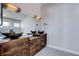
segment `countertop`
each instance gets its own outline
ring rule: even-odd
[[[0,38],[0,43],[2,43],[10,41],[10,39],[9,38],[3,39]]]
[[[36,36],[34,37],[29,37],[30,40],[36,39],[41,37]]]
[[[4,38],[4,36],[0,36],[0,43],[2,43],[10,41],[10,38]],[[31,36],[22,36],[20,37],[18,38],[24,38],[33,37]]]
[[[31,40],[39,38],[40,37],[34,36],[36,37],[32,36],[23,36],[18,39],[22,38],[20,39],[25,38],[29,38],[29,40]],[[0,38],[0,43],[2,43],[7,42],[11,40],[10,38],[4,38],[6,39]]]
[[[39,36],[35,36],[29,35],[24,35],[18,38],[29,38],[29,40],[31,40],[35,39],[40,38]],[[7,38],[3,39],[1,35],[0,37],[0,43],[2,43],[10,41],[10,38]],[[42,33],[41,35],[43,35]],[[39,34],[38,33],[38,35],[39,35]]]

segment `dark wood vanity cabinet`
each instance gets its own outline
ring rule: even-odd
[[[29,41],[29,49],[30,55],[35,55],[41,48],[41,46],[40,37],[32,37],[34,38],[30,38]]]
[[[41,48],[45,47],[47,43],[47,34],[42,35],[40,36]]]
[[[47,35],[46,34],[42,34],[40,35],[35,37],[29,38],[29,42],[30,46],[29,44],[30,50],[29,48],[30,52],[30,55],[34,55],[38,52],[43,48],[46,46],[47,42],[47,37],[46,39]]]
[[[26,38],[22,39],[19,39],[13,40],[3,43],[1,43],[2,47],[1,45],[1,55],[4,56],[21,56],[28,55],[29,51],[28,53],[28,39]]]
[[[33,37],[25,38],[13,40],[7,41],[9,42],[0,43],[0,55],[3,56],[32,56],[36,54],[38,52],[43,48],[46,46],[46,40],[47,42],[46,38],[46,34],[41,34],[43,35]]]

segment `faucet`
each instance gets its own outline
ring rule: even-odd
[[[11,35],[15,34],[16,33],[12,30],[14,29],[10,29],[9,31]]]

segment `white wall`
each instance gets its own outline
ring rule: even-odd
[[[48,45],[53,46],[60,47],[58,48],[64,49],[75,52],[79,53],[79,46],[78,48],[79,42],[79,4],[46,4],[42,6],[42,12],[43,18],[42,23],[46,22],[47,24],[45,27],[44,24],[42,28],[47,32],[48,36]]]
[[[19,7],[21,8],[21,14],[20,15],[22,14],[23,15],[21,20],[21,28],[23,33],[23,36],[27,36],[27,33],[30,33],[31,30],[36,30],[37,29],[37,30],[40,30],[40,20],[36,20],[32,18],[34,15],[38,15],[41,16],[41,4],[40,3],[14,3],[14,5],[18,6]],[[39,24],[37,28],[36,24]],[[37,29],[38,28],[38,29]]]
[[[26,37],[27,35],[27,33],[31,33],[31,31],[38,30],[39,29],[39,25],[37,28],[36,24],[39,24],[39,22],[31,17],[30,16],[26,16],[26,18],[21,21],[21,29],[23,33],[23,37]]]
[[[41,17],[41,9],[40,9],[42,4],[40,3],[15,3],[13,4],[21,8],[21,13],[31,16],[36,15],[40,15]]]

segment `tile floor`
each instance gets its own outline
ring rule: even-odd
[[[47,47],[44,48],[34,56],[77,56],[77,55],[63,51],[62,51],[55,49]]]

